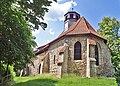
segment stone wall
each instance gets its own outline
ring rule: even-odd
[[[96,75],[99,76],[112,76],[114,72],[114,70],[112,66],[111,59],[111,54],[109,49],[105,43],[104,40],[92,35],[91,34],[91,38],[95,40],[98,47],[98,52],[99,50],[98,54],[99,52],[99,66],[96,66]]]
[[[67,43],[68,47],[68,48],[64,53],[64,61],[62,65],[62,72],[65,73],[75,73],[81,76],[85,76],[86,72],[86,52],[87,54],[86,48],[87,50],[86,45],[87,45],[86,41],[87,37],[85,36],[71,36],[67,37],[51,45],[49,49],[50,55],[49,54],[50,58],[50,72],[52,73],[56,73],[57,69],[57,64],[53,64],[54,55],[56,55],[56,59],[59,57],[58,48],[59,47],[64,45],[64,43]],[[81,43],[82,47],[82,60],[76,60],[75,62],[74,57],[74,44],[78,41]]]
[[[92,70],[89,71],[93,72],[95,73],[90,75],[93,76],[110,76],[112,75],[114,71],[112,67],[111,61],[111,57],[110,52],[108,48],[103,39],[97,37],[92,35],[79,35],[75,36],[76,35],[72,36],[67,36],[59,41],[55,42],[57,43],[51,44],[51,45],[49,49],[50,53],[50,71],[51,73],[55,73],[56,75],[58,65],[56,64],[58,63],[53,64],[54,55],[56,55],[56,63],[57,61],[58,56],[59,58],[58,47],[65,45],[63,44],[67,42],[68,48],[64,53],[64,62],[62,64],[62,72],[65,73],[74,73],[84,77],[85,75],[86,77],[86,66],[87,50],[87,39],[88,37],[91,38],[96,41],[97,47],[98,45],[99,61],[99,66],[96,65],[95,59],[93,61],[93,58],[90,62],[91,65],[90,66]],[[82,49],[82,60],[74,60],[74,44],[78,41],[80,42],[82,46],[81,45]],[[89,58],[93,57],[94,58],[95,58],[94,54],[95,54],[93,48],[94,50],[94,46],[90,51],[92,51],[92,53],[90,57]]]
[[[80,35],[78,36],[70,36],[65,39],[68,41],[69,49],[69,54],[68,69],[68,73],[74,73],[81,76],[85,76],[86,74],[86,63],[87,49],[87,41],[86,43],[87,37],[83,35],[82,36]],[[81,49],[82,47],[81,52],[82,60],[74,60],[74,44],[79,41],[81,44]]]
[[[57,70],[58,64],[57,66],[57,61],[59,57],[59,47],[64,45],[64,39],[59,40],[61,41],[56,42],[53,44],[51,44],[48,51],[49,51],[49,56],[50,66],[49,64],[50,68],[49,69],[50,73],[52,73],[57,74]],[[55,64],[54,62],[55,59]]]
[[[48,53],[48,56],[43,59],[43,68],[42,72],[45,73],[49,73],[49,62],[50,64],[49,57],[48,58],[49,54]]]
[[[50,44],[50,46],[47,52],[41,53],[42,54],[37,55],[37,58],[33,60],[34,66],[33,68],[33,66],[29,64],[29,66],[28,66],[30,71],[29,74],[31,75],[38,74],[39,72],[39,66],[43,61],[42,72],[40,73],[54,73],[55,75],[60,74],[70,73],[74,73],[85,78],[87,70],[86,72],[87,61],[86,63],[87,55],[87,38],[92,38],[96,43],[98,47],[99,59],[99,63],[98,67],[95,63],[96,62],[95,57],[95,53],[94,46],[90,47],[90,56],[89,54],[90,61],[90,65],[91,71],[90,69],[91,76],[110,76],[112,75],[114,71],[112,67],[111,61],[111,57],[109,49],[105,43],[104,40],[93,35],[76,35],[72,36],[67,36],[56,41]],[[74,60],[74,44],[79,41],[81,44],[81,48],[82,60]],[[63,54],[63,62],[59,64],[58,65],[58,60],[60,55],[59,48],[62,46],[64,46],[64,44],[67,44],[67,46],[64,51]],[[44,58],[44,55],[48,52],[49,53],[47,58]]]
[[[63,62],[64,61],[62,64],[62,72],[63,74],[68,73],[68,67],[69,55],[69,47],[67,46],[64,52]]]
[[[33,59],[32,60],[33,64],[28,64],[27,69],[28,72],[29,70],[28,75],[34,75],[38,74],[47,73],[49,72],[49,59],[44,57],[44,55],[48,52],[43,52],[45,53],[42,53],[38,55]]]
[[[95,45],[89,45],[90,50],[89,48],[90,51],[89,52],[90,64],[90,77],[95,77],[96,75],[96,65],[95,52]]]

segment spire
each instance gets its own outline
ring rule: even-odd
[[[74,9],[74,6],[76,6],[76,2],[73,1],[75,0],[71,0],[71,11],[75,10]]]
[[[74,8],[73,9],[74,6],[74,2],[75,1],[71,0],[71,9],[73,12]]]

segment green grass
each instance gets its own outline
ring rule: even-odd
[[[17,77],[15,78],[16,84],[13,86],[117,86],[116,82],[114,78],[82,78],[78,76],[72,75],[66,75],[61,79],[56,78],[54,75],[46,74],[42,75],[41,75],[26,77]]]

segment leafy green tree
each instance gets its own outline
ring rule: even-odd
[[[116,74],[115,72],[116,79],[118,83],[119,86],[120,86],[120,20],[119,22],[116,18],[104,17],[102,20],[102,22],[98,24],[99,26],[98,32],[102,35],[107,39],[107,44],[110,49],[112,57],[112,61]]]
[[[40,25],[44,30],[47,26],[48,25],[40,20],[44,20],[44,18],[43,18],[46,12],[48,12],[48,8],[46,7],[50,6],[51,1],[45,0],[0,0],[0,81],[2,77],[8,74],[9,65],[11,65],[15,67],[15,69],[19,69],[23,67],[26,63],[30,62],[30,60],[33,56],[34,58],[33,51],[33,47],[37,46],[36,45],[35,40],[34,42],[35,37],[33,37],[31,32],[35,29],[39,29]],[[7,65],[5,69],[3,68],[3,64],[5,64]]]

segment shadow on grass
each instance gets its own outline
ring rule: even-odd
[[[56,80],[46,79],[34,79],[36,80],[31,80],[24,82],[17,83],[13,86],[54,86],[56,85],[54,84],[58,82]]]

